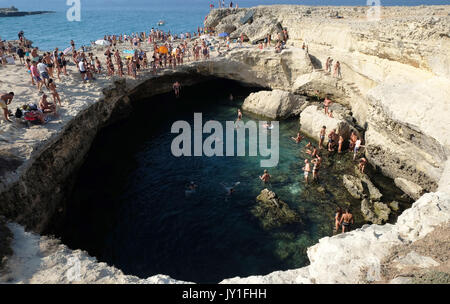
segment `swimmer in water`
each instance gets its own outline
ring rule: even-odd
[[[295,141],[297,144],[300,143],[303,138],[300,133],[297,133],[297,137],[291,137],[291,139]]]
[[[268,130],[269,130],[273,129],[273,125],[272,125],[271,121],[269,121],[262,126],[267,129]]]
[[[240,183],[241,182],[237,182],[231,187],[227,186],[225,183],[221,183],[221,184],[224,188],[226,191],[228,196],[231,196],[235,191],[235,187],[237,187]]]
[[[195,193],[196,192],[196,188],[198,187],[192,180],[187,186],[186,184],[186,188],[185,193],[186,197],[190,196],[190,195]]]
[[[264,174],[263,175],[259,177],[264,183],[268,183],[270,180],[271,176],[268,172],[268,170],[264,170]]]

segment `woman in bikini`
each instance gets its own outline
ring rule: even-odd
[[[341,207],[337,207],[335,217],[335,228],[334,233],[337,233],[339,230],[340,224],[340,220],[342,217],[343,212]]]

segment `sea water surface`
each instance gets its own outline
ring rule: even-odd
[[[223,123],[236,120],[238,109],[250,92],[256,89],[243,88],[231,81],[217,80],[205,84],[182,89],[182,98],[176,100],[171,93],[140,101],[131,117],[100,131],[78,176],[74,190],[67,202],[67,212],[49,233],[54,234],[72,249],[83,249],[102,261],[119,268],[125,273],[145,278],[158,274],[165,274],[180,280],[201,283],[216,283],[235,276],[265,275],[274,271],[298,268],[308,264],[306,249],[323,237],[333,235],[335,207],[352,207],[356,222],[354,228],[365,224],[359,211],[360,202],[353,199],[341,184],[342,174],[352,172],[355,168],[351,153],[341,155],[324,153],[320,182],[305,185],[302,168],[306,157],[305,146],[309,139],[297,144],[290,138],[298,132],[298,120],[294,119],[280,122],[280,157],[278,166],[269,169],[272,179],[270,184],[264,185],[259,178],[264,169],[260,165],[261,157],[174,157],[171,152],[172,141],[178,134],[171,134],[171,126],[176,121],[183,120],[193,124],[194,113],[202,113],[203,121],[216,120]],[[257,204],[255,199],[265,187],[274,190],[300,217],[302,221],[272,229],[264,229],[260,220],[252,211]],[[378,175],[375,185],[389,192],[384,199],[402,201],[401,192],[392,188],[392,182]],[[221,184],[232,185],[239,182],[236,193],[230,198]],[[195,194],[186,196],[185,188],[192,180],[199,186]],[[244,121],[261,119],[244,112]],[[228,98],[231,93],[234,97],[233,102]],[[246,133],[247,144],[250,134]]]
[[[36,46],[43,50],[52,50],[56,47],[64,49],[70,46],[70,39],[74,40],[77,46],[90,45],[91,41],[101,39],[108,34],[129,34],[136,32],[148,31],[153,27],[157,28],[158,21],[164,20],[167,24],[160,28],[165,31],[170,31],[174,33],[191,32],[196,31],[198,26],[202,26],[205,18],[209,12],[211,2],[218,8],[218,0],[101,0],[81,0],[81,22],[69,22],[66,16],[67,10],[71,7],[66,4],[66,0],[0,0],[0,7],[9,7],[13,5],[23,11],[40,10],[47,10],[56,11],[56,13],[30,16],[7,18],[0,18],[0,38],[8,40],[17,39],[17,33],[23,29],[27,38],[33,41]],[[379,3],[385,6],[395,5],[448,4],[448,0],[382,0],[378,1],[354,0],[241,0],[232,2],[240,7],[248,7],[260,5],[281,4],[321,5],[346,5],[365,6]],[[230,0],[224,1],[228,5]]]

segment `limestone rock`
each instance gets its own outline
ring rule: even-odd
[[[362,199],[364,195],[364,189],[362,185],[361,180],[353,176],[349,175],[343,175],[343,183],[345,187],[352,196],[353,197],[357,199]]]
[[[381,193],[370,180],[367,175],[363,175],[365,176],[362,179],[362,181],[363,187],[367,188],[367,190],[369,194],[369,198],[374,201],[380,200],[381,199],[383,195]]]
[[[257,204],[252,210],[253,214],[260,219],[262,227],[267,230],[283,226],[283,225],[297,223],[301,223],[301,219],[299,215],[295,212],[284,202],[279,199],[275,193],[265,188],[256,199]]]
[[[384,223],[388,221],[391,211],[389,207],[385,204],[381,202],[375,202],[373,205],[374,212],[377,217],[379,221],[379,222]]]
[[[301,112],[300,117],[300,127],[301,131],[305,133],[309,136],[317,139],[321,130],[322,126],[326,126],[327,130],[326,129],[327,135],[331,130],[336,129],[336,133],[343,136],[344,140],[349,140],[352,129],[347,121],[341,119],[335,118],[330,118],[329,116],[325,115],[323,110],[318,108],[317,106],[312,105],[307,107]],[[328,142],[325,138],[324,145]]]
[[[413,182],[410,181],[404,178],[395,178],[394,181],[395,185],[412,198],[417,200],[422,194],[424,190],[423,189],[423,188]]]
[[[396,211],[400,210],[399,209],[399,203],[397,201],[393,201],[388,204],[391,210]]]
[[[250,94],[245,100],[242,109],[247,111],[273,119],[283,119],[291,116],[298,115],[306,101],[304,97],[293,94],[285,91],[277,90],[271,91],[262,91]]]
[[[410,251],[406,256],[399,257],[393,261],[395,263],[395,267],[399,270],[401,271],[405,269],[406,268],[412,267],[417,268],[427,268],[437,266],[439,266],[439,263],[429,257],[423,256],[414,251]]]

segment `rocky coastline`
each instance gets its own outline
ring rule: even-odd
[[[382,8],[383,19],[376,23],[364,19],[367,7],[354,7],[261,6],[251,9],[255,11],[252,23],[240,24],[241,19],[249,9],[214,9],[206,20],[206,25],[229,31],[232,38],[244,33],[251,42],[258,43],[268,31],[275,35],[282,28],[287,28],[290,37],[285,50],[278,54],[271,48],[260,50],[251,46],[237,47],[217,57],[183,66],[176,71],[167,71],[155,77],[149,73],[136,80],[116,80],[113,84],[106,82],[97,85],[95,96],[85,96],[90,101],[73,110],[59,126],[44,136],[27,142],[2,141],[0,149],[1,176],[0,189],[0,213],[11,221],[8,225],[14,237],[10,244],[14,252],[5,264],[9,269],[0,275],[0,280],[5,282],[66,283],[67,260],[73,255],[80,259],[83,275],[78,282],[89,283],[177,283],[164,275],[143,280],[124,275],[121,271],[96,261],[83,252],[70,250],[55,240],[39,235],[64,206],[64,197],[70,189],[72,178],[81,164],[98,130],[125,117],[133,108],[133,101],[170,91],[175,79],[188,86],[215,77],[236,80],[249,85],[255,85],[271,90],[260,97],[253,95],[246,110],[275,119],[298,114],[301,131],[315,138],[321,125],[335,127],[347,134],[352,130],[363,130],[367,158],[374,167],[393,179],[398,187],[417,201],[399,217],[395,225],[368,225],[345,234],[321,239],[319,243],[308,249],[309,266],[299,269],[252,277],[227,279],[221,283],[370,283],[382,280],[382,261],[395,246],[408,245],[423,239],[437,227],[450,221],[450,142],[444,131],[450,129],[448,98],[450,94],[450,38],[444,34],[449,32],[450,6],[422,7],[416,8],[398,7]],[[317,92],[321,95],[329,95],[342,109],[333,121],[321,116],[323,111],[306,100]],[[324,72],[324,62],[329,55],[341,61],[343,78],[336,78]],[[38,259],[41,267],[28,270],[26,263],[35,263]],[[30,250],[23,253],[17,251],[25,241]],[[308,53],[300,47],[303,42],[308,43]],[[344,18],[335,19],[336,13]]]

